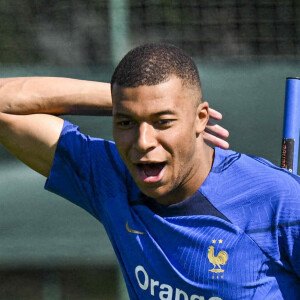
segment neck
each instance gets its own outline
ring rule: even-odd
[[[185,177],[181,184],[178,187],[167,194],[154,200],[159,203],[167,206],[173,204],[183,201],[193,195],[201,186],[209,174],[213,164],[214,154],[214,149],[208,146],[203,142],[200,148],[202,150],[197,152],[198,157],[193,161],[193,165],[190,170],[190,171]]]

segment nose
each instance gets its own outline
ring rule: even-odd
[[[140,152],[146,152],[156,147],[157,143],[155,130],[152,125],[145,122],[142,122],[139,127],[135,145],[135,148]]]

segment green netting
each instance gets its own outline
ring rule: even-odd
[[[42,1],[30,0],[20,1],[0,1],[0,62],[4,64],[13,63],[22,64],[31,63],[63,65],[86,65],[90,66],[115,63],[117,57],[124,53],[131,47],[144,42],[155,41],[165,41],[174,43],[188,51],[193,57],[205,59],[268,59],[281,58],[298,59],[300,52],[300,2],[296,0],[249,0],[241,1],[231,0],[221,1],[213,0],[209,1],[199,0],[121,0],[56,0]]]

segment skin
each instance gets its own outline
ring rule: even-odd
[[[15,156],[36,171],[48,178],[49,175],[57,144],[63,124],[63,120],[53,115],[67,114],[80,115],[94,115],[101,116],[111,114],[112,104],[110,84],[105,83],[63,78],[39,77],[28,77],[24,78],[0,78],[0,143]],[[228,148],[228,143],[222,139],[228,137],[228,131],[212,122],[207,125],[206,129],[217,136],[205,132],[203,135],[206,141],[223,148]],[[222,116],[218,111],[210,109],[209,112],[211,117],[217,120],[221,120]]]
[[[114,123],[113,132],[116,145],[120,155],[127,166],[134,180],[142,192],[162,204],[168,205],[182,201],[196,192],[207,177],[212,165],[214,150],[204,143],[203,134],[209,118],[209,107],[207,101],[196,105],[195,100],[201,98],[201,91],[184,86],[179,78],[173,76],[166,82],[152,86],[141,86],[134,88],[124,88],[115,84],[112,90]],[[158,163],[165,162],[165,166],[153,183],[150,178],[142,178],[141,173],[141,164]]]

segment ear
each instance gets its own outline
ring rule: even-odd
[[[209,119],[209,106],[208,102],[201,102],[197,108],[196,124],[195,125],[196,133],[197,135],[203,132],[204,131]]]

